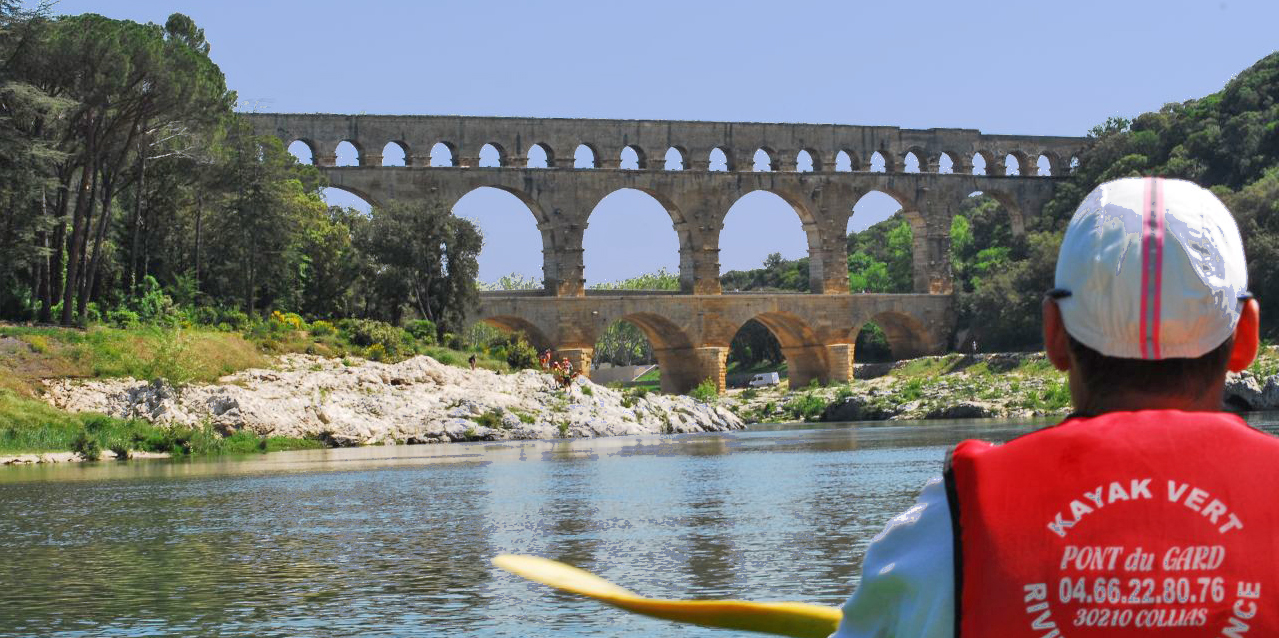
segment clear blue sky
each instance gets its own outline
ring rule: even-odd
[[[1113,115],[1129,116],[1218,90],[1230,77],[1278,47],[1279,0],[1148,0],[840,2],[508,2],[387,2],[196,0],[61,0],[56,13],[98,12],[107,16],[162,23],[172,11],[187,13],[205,30],[215,59],[243,101],[262,111],[728,120],[977,128],[987,133],[1079,135]],[[676,239],[668,218],[656,203],[628,190],[611,195],[591,216],[585,255],[588,282],[609,281],[678,264]],[[473,192],[454,211],[477,220],[486,235],[480,278],[515,272],[541,279],[540,241],[530,214],[511,197],[488,190]],[[779,199],[760,193],[731,210],[721,242],[723,269],[756,267],[770,251],[797,258],[807,251],[797,216]],[[891,213],[895,207],[871,196],[856,207],[855,230]]]

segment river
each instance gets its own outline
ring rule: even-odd
[[[839,605],[855,587],[865,546],[889,518],[908,506],[926,479],[938,473],[947,448],[967,437],[1003,441],[1026,431],[1025,425],[976,421],[873,424],[774,425],[721,434],[337,449],[194,461],[143,461],[0,467],[0,636],[253,636],[257,637],[344,636],[729,636],[741,634],[665,623],[562,595],[494,569],[488,559],[501,552],[549,556],[587,569],[639,593],[655,597],[793,600]],[[1275,432],[1277,414],[1253,422]]]

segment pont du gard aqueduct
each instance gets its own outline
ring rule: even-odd
[[[302,140],[333,187],[349,191],[376,205],[390,200],[430,198],[451,205],[476,188],[493,187],[516,195],[536,219],[543,246],[544,290],[484,293],[474,319],[525,332],[536,348],[551,348],[587,372],[597,337],[616,320],[628,320],[645,332],[655,351],[664,392],[685,392],[709,377],[724,387],[728,347],[739,328],[753,318],[768,327],[782,346],[792,385],[851,380],[856,334],[870,320],[884,329],[896,358],[943,352],[953,323],[949,233],[952,218],[965,198],[978,191],[995,198],[1008,213],[1014,234],[1023,232],[1025,220],[1037,215],[1088,140],[1084,138],[984,134],[974,129],[910,129],[876,126],[636,120],[256,113],[248,115],[257,133],[277,136],[287,145]],[[590,213],[603,198],[620,189],[634,189],[650,195],[666,208],[679,241],[681,294],[585,290],[582,241]],[[808,238],[811,293],[723,293],[720,284],[719,244],[725,216],[736,200],[755,190],[771,191],[792,206]],[[874,189],[895,198],[912,227],[914,290],[912,294],[849,294],[845,233],[855,202]],[[348,141],[358,152],[358,166],[336,166],[337,146]],[[390,142],[404,150],[405,166],[383,166],[383,151]],[[431,153],[440,143],[450,151],[446,166],[432,165]],[[546,158],[545,167],[529,167],[530,152]],[[589,168],[578,168],[581,146],[589,150]],[[758,151],[768,154],[767,166],[755,171]],[[623,152],[634,160],[634,170],[620,167]],[[985,174],[973,174],[978,157],[985,163]],[[481,152],[498,159],[481,168]],[[951,172],[938,172],[948,160]]]

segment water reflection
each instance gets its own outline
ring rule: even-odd
[[[865,546],[888,518],[907,506],[927,478],[937,473],[946,449],[965,437],[1005,440],[1028,429],[1018,424],[936,423],[927,425],[779,426],[730,434],[325,450],[192,462],[139,462],[0,468],[0,636],[391,636],[728,635],[633,616],[558,594],[495,570],[487,559],[500,552],[537,554],[581,565],[642,594],[696,598],[796,599],[837,605],[851,591]]]

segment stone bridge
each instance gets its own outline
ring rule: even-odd
[[[258,133],[305,143],[330,184],[377,204],[397,199],[431,199],[450,206],[476,188],[491,187],[511,193],[528,207],[542,236],[544,290],[537,295],[484,295],[477,318],[526,331],[542,344],[587,361],[596,335],[613,320],[627,319],[645,331],[657,351],[665,389],[681,391],[707,377],[723,380],[723,356],[735,330],[752,317],[768,326],[786,351],[793,382],[847,380],[856,331],[871,318],[889,333],[895,356],[941,351],[952,324],[949,234],[952,218],[966,198],[979,191],[996,199],[1007,213],[1015,235],[1037,214],[1088,140],[1075,137],[988,135],[972,129],[908,129],[874,126],[672,121],[257,113],[246,115]],[[591,212],[602,199],[621,188],[646,192],[668,212],[679,244],[681,295],[586,295],[582,243]],[[812,295],[720,295],[719,238],[730,206],[757,189],[772,192],[790,204],[807,235]],[[869,191],[883,192],[898,201],[913,231],[913,290],[911,295],[848,295],[846,235],[854,204]],[[337,146],[351,143],[358,157],[356,166],[336,166]],[[383,166],[384,151],[393,144],[403,152],[406,166]],[[621,169],[624,155],[634,162],[635,169]],[[481,166],[481,154],[489,156],[492,166]]]

